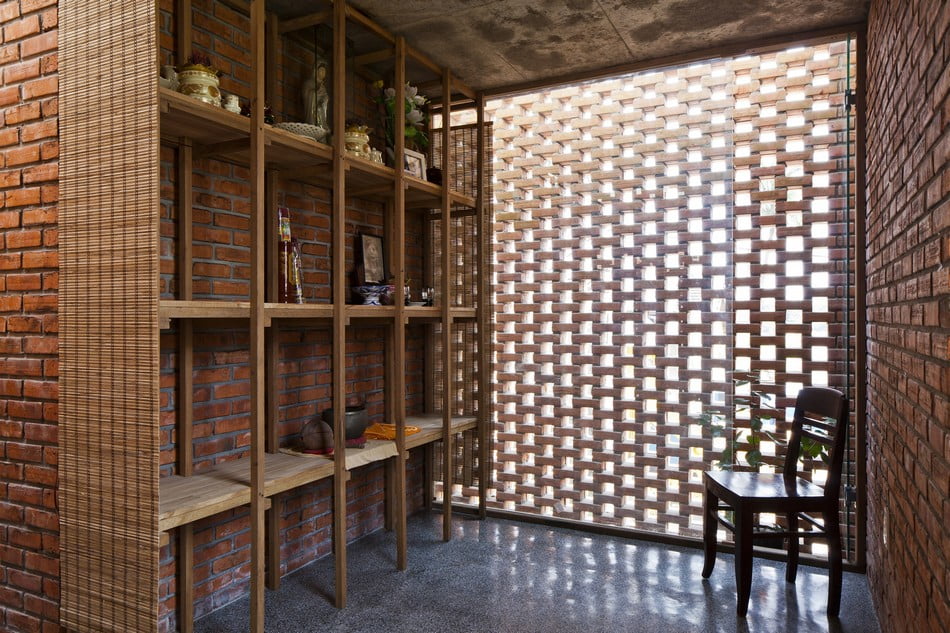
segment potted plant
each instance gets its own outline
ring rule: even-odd
[[[422,108],[429,102],[424,95],[420,95],[417,88],[407,83],[404,90],[403,108],[405,113],[405,124],[402,132],[405,139],[405,148],[423,150],[428,146],[428,139],[424,130],[426,119],[426,114]],[[393,152],[395,147],[395,137],[396,92],[394,88],[385,88],[381,80],[374,84],[378,91],[375,99],[379,106],[385,134],[388,152]]]
[[[189,57],[187,62],[178,68],[179,92],[209,104],[217,106],[221,105],[220,83],[219,81],[220,71],[214,68],[208,56],[194,51]]]
[[[762,441],[772,441],[777,449],[787,446],[788,441],[784,434],[780,435],[773,431],[779,418],[779,411],[774,407],[772,395],[761,389],[760,376],[754,373],[734,375],[733,380],[736,393],[733,397],[733,404],[731,408],[712,406],[703,410],[698,419],[705,432],[712,438],[725,438],[726,444],[718,460],[712,460],[711,465],[722,470],[733,470],[737,468],[756,470],[765,463],[761,449]],[[800,447],[800,459],[807,460],[819,459],[827,464],[829,456],[824,446],[807,437],[802,437]],[[740,463],[738,434],[743,430],[736,423],[748,420],[748,433],[745,439],[749,447],[742,456],[745,463]]]

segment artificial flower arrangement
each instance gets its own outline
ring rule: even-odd
[[[418,93],[418,89],[406,83],[404,91],[405,125],[404,135],[407,147],[425,149],[428,143],[428,139],[424,131],[426,116],[422,108],[427,104],[428,100],[425,96]],[[378,80],[374,85],[379,92],[375,99],[380,106],[381,115],[383,119],[387,145],[390,148],[395,148],[395,102],[396,92],[394,88],[384,88],[383,80]]]

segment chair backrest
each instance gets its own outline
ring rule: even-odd
[[[797,474],[797,464],[803,439],[817,443],[828,456],[827,462],[828,476],[824,486],[825,497],[837,499],[840,494],[841,473],[846,444],[848,417],[848,405],[846,397],[839,390],[823,387],[804,387],[797,396],[791,437],[785,459],[784,476],[787,485],[793,485]]]

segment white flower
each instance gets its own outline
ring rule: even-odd
[[[386,88],[384,93],[386,98],[389,99],[393,99],[395,96],[395,89],[393,88]]]
[[[407,83],[405,89],[405,96],[408,101],[414,101],[418,93],[418,89],[416,87],[412,86]]]
[[[409,124],[416,125],[422,123],[423,119],[423,113],[416,109],[414,109],[406,114],[406,122]]]
[[[421,95],[416,95],[413,99],[414,104],[417,106],[421,106],[426,104],[427,100],[425,96]]]

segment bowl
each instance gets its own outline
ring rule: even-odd
[[[427,305],[425,301],[410,301],[409,304],[411,306],[418,307]]]
[[[327,133],[325,129],[319,126],[300,122],[285,122],[275,124],[274,127],[298,135],[311,138],[317,141],[323,141]]]
[[[369,421],[365,407],[361,406],[347,406],[345,409],[345,439],[349,440],[358,438],[362,436]],[[322,419],[333,428],[333,408],[322,411]]]
[[[374,306],[383,305],[383,294],[387,287],[380,285],[364,285],[360,286],[354,286],[352,289],[354,297],[354,302],[359,305],[372,305]]]

